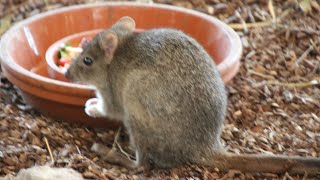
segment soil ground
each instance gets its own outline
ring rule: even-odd
[[[244,48],[240,71],[236,76],[227,86],[229,94],[229,105],[222,140],[227,150],[234,153],[262,153],[307,156],[320,157],[320,27],[319,23],[320,13],[320,0],[276,0],[270,1],[242,0],[156,0],[153,2],[164,3],[194,9],[214,16],[227,23],[237,31],[241,38]],[[85,178],[92,179],[143,179],[147,178],[162,179],[175,179],[179,178],[198,179],[313,179],[320,178],[303,175],[258,173],[244,173],[237,171],[222,172],[213,168],[194,166],[188,166],[176,168],[169,170],[154,170],[150,173],[135,174],[123,168],[102,162],[90,149],[91,145],[95,142],[102,142],[109,146],[113,145],[115,136],[117,131],[92,129],[80,125],[57,122],[41,115],[33,110],[24,103],[16,88],[0,73],[0,176],[14,175],[22,168],[47,164],[58,167],[71,167],[82,173]],[[91,3],[95,0],[0,0],[0,34],[13,23],[47,10],[79,3]],[[117,141],[126,151],[130,152],[127,135],[122,130]],[[49,144],[54,160],[52,164],[48,149]]]

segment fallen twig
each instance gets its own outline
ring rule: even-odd
[[[123,153],[128,159],[132,160],[134,157],[123,150],[119,143],[117,141],[116,143],[121,153]]]
[[[76,145],[77,152],[81,155],[82,155],[82,154],[78,146]]]
[[[121,127],[119,128],[118,129],[115,135],[114,140],[112,147],[112,149],[116,148],[116,144],[118,139],[120,135]]]
[[[268,75],[254,71],[249,69],[248,72],[248,73],[262,77],[268,79],[275,79],[273,76],[269,75]]]
[[[293,180],[293,178],[287,173],[289,172],[286,172],[284,178],[283,176],[283,180]]]
[[[262,22],[250,23],[246,23],[246,28],[252,28],[263,27],[272,25],[272,21],[265,21],[267,22]],[[245,28],[243,24],[240,24],[236,23],[234,24],[228,24],[231,28],[236,29],[236,30],[243,29]]]
[[[116,148],[115,147],[116,144],[118,148],[119,148],[120,152],[124,154],[128,159],[132,160],[133,157],[122,149],[122,148],[118,142],[119,134],[120,136],[121,126],[117,131],[117,133],[116,133],[112,149]]]
[[[298,66],[299,64],[300,63],[305,59],[314,48],[312,44],[310,44],[307,50],[296,60],[295,65]]]
[[[49,153],[52,163],[54,163],[54,159],[52,154],[50,146],[46,137],[44,137],[45,142],[48,150],[49,152]]]
[[[276,23],[276,15],[274,10],[273,1],[271,0],[269,0],[268,5],[269,10],[272,17],[272,22],[275,23]]]
[[[244,27],[243,23],[235,23],[227,24],[232,28],[237,30],[244,29],[245,27],[248,28],[253,28],[264,27],[273,25],[273,24],[278,22],[289,14],[292,11],[289,9],[287,10],[286,10],[274,21],[271,20],[262,22],[247,23],[246,22]]]
[[[279,23],[278,27],[280,28],[284,28],[283,29],[295,32],[303,32],[308,34],[311,35],[313,34],[320,35],[320,31],[319,31],[312,29],[308,29],[300,27],[291,27],[287,25],[280,25]]]
[[[288,87],[293,88],[298,88],[307,87],[311,86],[318,85],[320,84],[320,80],[311,80],[313,81],[305,82],[289,83],[285,83],[277,81],[267,81],[261,82],[256,84],[255,87],[259,87],[265,85],[265,84],[270,85],[276,85]]]
[[[235,11],[235,14],[240,20],[244,30],[246,33],[248,30],[248,28],[246,23],[244,19],[243,19],[238,11]]]

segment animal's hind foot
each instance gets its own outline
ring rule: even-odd
[[[141,173],[141,170],[136,161],[131,160],[121,154],[114,149],[108,147],[101,144],[96,143],[95,142],[91,148],[91,150],[98,154],[100,157],[101,155],[101,159],[111,164],[119,165],[136,171],[140,171]]]

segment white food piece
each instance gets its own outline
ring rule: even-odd
[[[66,51],[71,52],[80,53],[84,50],[80,47],[74,47],[69,46],[65,47]]]
[[[47,166],[36,166],[26,169],[21,169],[17,175],[16,177],[7,177],[8,179],[21,180],[64,180],[68,179],[77,180],[83,180],[83,178],[81,174],[73,169],[69,168],[54,168]]]

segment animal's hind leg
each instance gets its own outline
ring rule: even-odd
[[[109,163],[122,166],[127,168],[130,169],[138,169],[138,167],[139,167],[137,162],[129,159],[121,154],[115,150],[101,144],[95,143],[90,149],[102,157],[101,158]]]

